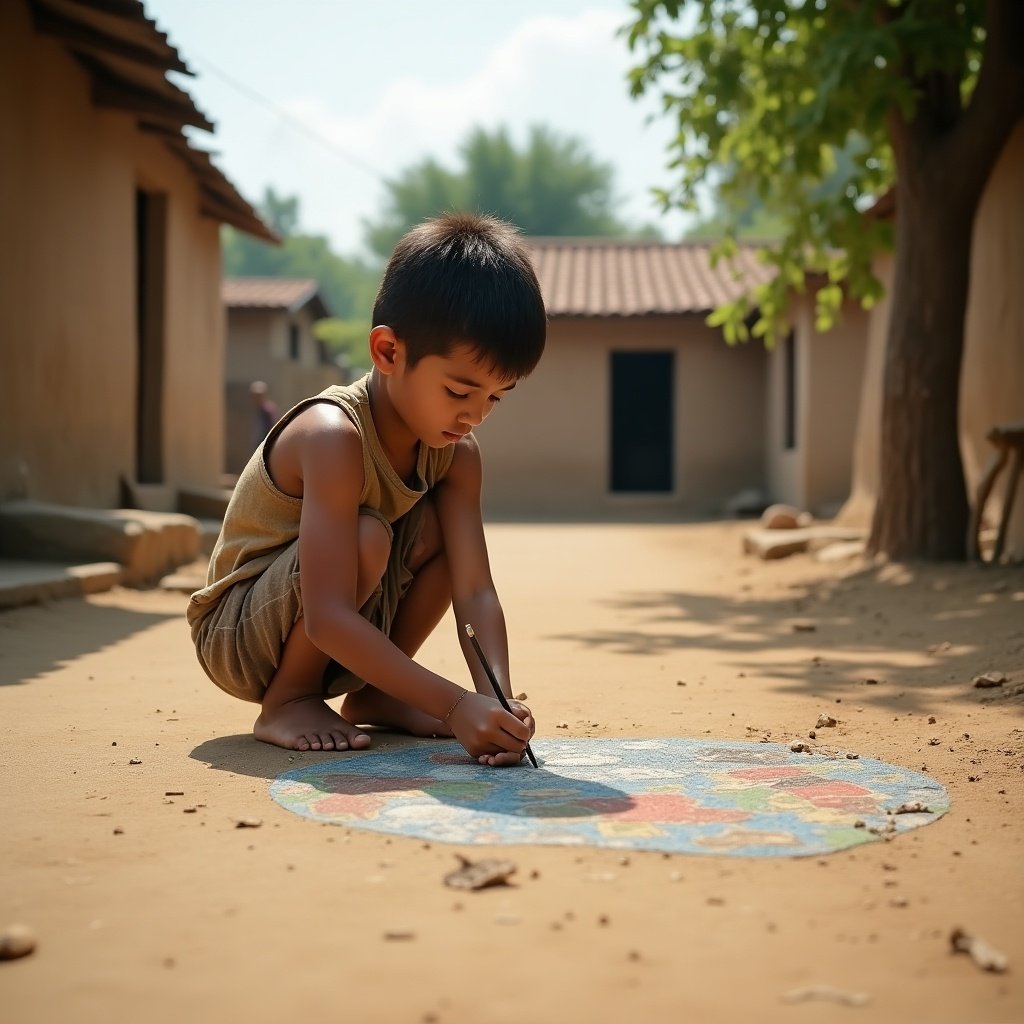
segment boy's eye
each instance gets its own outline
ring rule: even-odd
[[[458,393],[454,391],[450,388],[446,387],[446,390],[449,396],[456,399],[464,399],[468,397],[468,393]]]

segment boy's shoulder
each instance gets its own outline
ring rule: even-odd
[[[314,397],[293,413],[272,443],[266,459],[271,477],[280,489],[294,496],[302,495],[304,488],[302,481],[311,477],[350,476],[352,471],[363,464],[363,438],[355,422],[342,406],[322,394]]]

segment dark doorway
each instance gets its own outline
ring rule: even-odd
[[[671,492],[673,488],[673,428],[674,352],[612,352],[611,357],[611,491],[616,492]]]
[[[783,420],[782,429],[784,450],[794,450],[797,444],[797,354],[795,333],[791,329],[783,341]]]
[[[164,471],[163,458],[164,352],[167,204],[165,195],[136,190],[136,282],[137,334],[136,455],[136,480],[140,483],[162,483]]]

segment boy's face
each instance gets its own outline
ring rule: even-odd
[[[396,409],[416,436],[430,447],[440,448],[456,442],[484,420],[502,398],[514,388],[516,382],[487,367],[471,346],[461,343],[444,355],[427,355],[410,369],[403,362],[401,371],[395,374],[392,396]]]

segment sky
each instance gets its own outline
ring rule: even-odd
[[[562,136],[577,138],[595,159],[613,165],[618,217],[632,224],[656,223],[670,240],[679,237],[687,221],[682,213],[661,211],[650,189],[672,185],[666,146],[672,135],[670,119],[660,116],[655,98],[630,99],[625,75],[634,58],[616,30],[630,19],[627,0],[169,0],[144,0],[145,9],[196,76],[171,76],[216,126],[215,133],[187,130],[195,146],[214,152],[214,161],[250,203],[258,203],[268,185],[279,194],[300,197],[300,230],[327,236],[336,253],[348,255],[363,253],[363,221],[378,219],[387,196],[383,183],[429,156],[456,170],[459,144],[473,127],[508,128],[516,144],[524,144],[529,126],[544,123]]]

